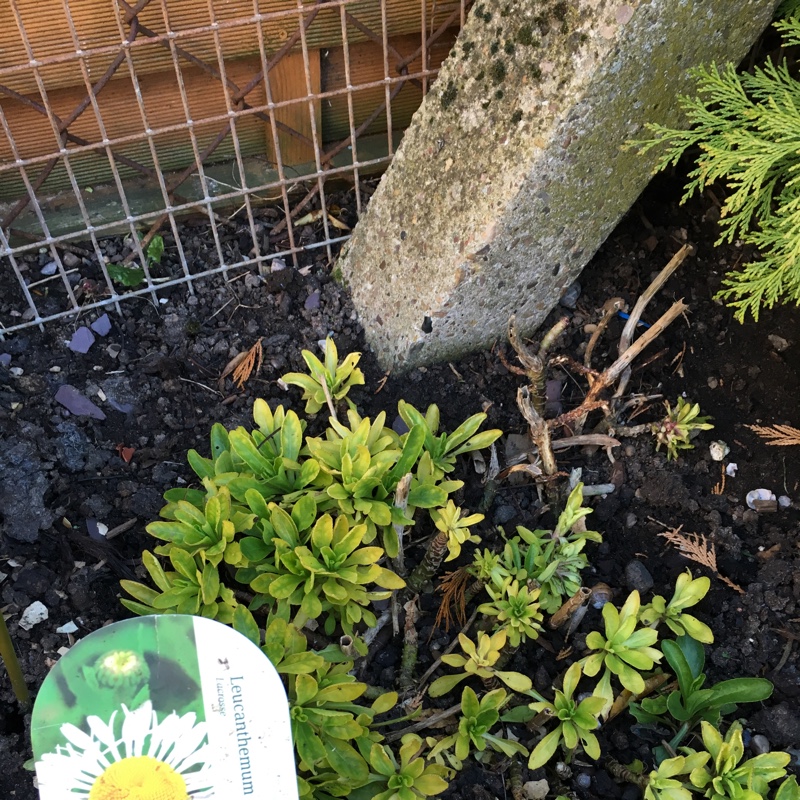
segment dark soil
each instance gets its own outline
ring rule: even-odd
[[[184,457],[190,447],[207,454],[210,425],[249,426],[254,397],[303,410],[297,390],[283,391],[276,381],[286,371],[304,369],[300,353],[332,332],[341,353],[362,349],[366,386],[350,395],[366,416],[385,409],[392,420],[400,397],[421,408],[438,403],[444,428],[451,429],[470,414],[486,408],[491,426],[513,434],[527,430],[514,400],[522,379],[504,368],[496,352],[481,352],[455,363],[427,367],[386,379],[367,348],[351,305],[321,254],[309,269],[237,274],[203,283],[194,297],[179,289],[163,292],[164,304],[136,300],[123,304],[121,317],[110,313],[112,330],[81,356],[66,347],[75,329],[100,315],[20,334],[0,344],[11,363],[0,368],[0,430],[4,454],[0,464],[0,589],[2,604],[30,686],[35,691],[64,648],[91,631],[128,615],[120,603],[119,578],[143,575],[139,552],[154,543],[143,528],[157,517],[164,490],[194,479]],[[560,469],[582,468],[585,483],[613,483],[617,490],[595,503],[590,526],[603,532],[604,543],[588,546],[593,570],[585,582],[606,581],[622,601],[631,587],[666,595],[688,562],[657,535],[668,527],[701,534],[715,545],[720,573],[743,589],[740,594],[696,564],[693,573],[712,575],[712,588],[696,614],[713,628],[717,642],[706,650],[710,681],[741,675],[765,676],[775,683],[774,697],[762,705],[739,710],[751,732],[765,734],[774,748],[800,749],[800,658],[795,643],[800,633],[800,558],[796,507],[760,514],[745,505],[746,492],[763,487],[800,503],[798,447],[769,447],[746,425],[784,423],[800,426],[800,311],[784,307],[764,311],[759,323],[740,324],[713,298],[726,269],[751,256],[737,246],[716,247],[715,205],[707,198],[679,208],[680,180],[674,177],[656,180],[580,277],[582,292],[575,309],[553,311],[571,315],[571,325],[555,350],[582,361],[582,350],[606,300],[619,295],[631,304],[686,240],[698,248],[648,307],[645,319],[652,321],[683,296],[691,307],[638,361],[629,390],[675,398],[683,393],[712,417],[715,427],[671,463],[649,435],[624,440],[612,465],[605,454],[571,450],[558,456]],[[562,788],[582,798],[637,797],[638,789],[611,780],[604,759],[651,761],[648,743],[631,733],[631,717],[624,715],[602,729],[603,758],[597,766],[579,756]],[[18,713],[5,673],[0,678],[0,797],[36,798],[32,773],[26,771],[29,717]],[[494,525],[535,527],[542,511],[535,486],[501,484],[481,531],[486,546],[499,541]],[[509,796],[508,773],[471,764],[455,778],[444,798],[503,798]],[[518,653],[510,667],[529,674],[544,691],[567,665],[533,643]],[[219,377],[228,360],[263,336],[264,365],[241,392]],[[455,633],[432,628],[439,596],[423,597],[418,671],[424,670]],[[53,397],[64,383],[72,386],[103,409],[105,420],[70,415]],[[397,675],[400,644],[391,641],[371,663],[365,679],[390,687]],[[724,439],[739,470],[719,491],[722,467],[709,456],[708,444]],[[614,321],[595,352],[594,364],[601,367],[613,360],[623,321]],[[581,376],[559,373],[564,407],[576,406],[586,386]],[[484,492],[466,462],[458,475],[468,481],[461,503],[474,510]],[[49,618],[25,632],[17,625],[21,614],[35,600],[47,606]],[[201,260],[209,233],[198,225],[184,237]],[[131,526],[109,540],[90,536],[94,520],[112,529],[131,521]],[[658,401],[633,423],[655,420],[663,409]],[[225,232],[230,247],[240,247],[239,232],[233,224]],[[19,300],[9,293],[0,302],[4,318]],[[78,627],[74,636],[55,630],[71,620]],[[559,635],[544,635],[556,653],[562,645]],[[581,625],[585,632],[598,622],[593,610]],[[629,563],[642,564],[632,586]],[[417,542],[430,532],[422,526],[414,532]],[[92,268],[84,265],[81,278],[93,278]],[[558,781],[547,771],[552,790]]]

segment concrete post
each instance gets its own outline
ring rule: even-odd
[[[535,330],[647,184],[655,160],[622,148],[627,140],[642,135],[645,122],[679,123],[675,96],[692,91],[688,69],[709,62],[739,61],[773,16],[774,0],[478,0],[434,87],[415,116],[391,165],[337,266],[349,286],[369,342],[386,368],[400,369],[457,356],[503,337],[509,316],[515,312],[521,333]]]

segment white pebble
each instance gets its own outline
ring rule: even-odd
[[[524,784],[522,788],[526,800],[544,800],[549,791],[549,785],[547,780],[543,779],[536,781],[529,781]]]
[[[719,440],[717,441],[713,441],[709,446],[709,451],[712,459],[718,462],[722,461],[729,454],[730,450],[729,446],[723,441]]]
[[[39,601],[35,601],[24,610],[18,623],[21,628],[27,631],[37,624],[47,619],[49,615],[47,607]]]
[[[778,505],[782,508],[787,508],[792,505],[792,501],[787,495],[783,495],[778,497]]]
[[[74,621],[71,620],[56,629],[56,633],[69,634],[77,632],[78,628]]]
[[[749,492],[746,496],[746,503],[750,509],[755,509],[755,501],[775,501],[776,498],[773,492],[767,489],[756,489]]]
[[[11,375],[15,377],[19,377],[23,375],[24,373],[24,369],[19,367],[11,367],[9,371]]]
[[[735,477],[736,473],[738,469],[738,464],[731,462],[726,467],[726,474],[730,477]]]

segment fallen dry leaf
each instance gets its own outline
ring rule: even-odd
[[[260,337],[250,349],[239,353],[230,360],[224,369],[220,377],[220,385],[229,374],[239,390],[241,390],[249,379],[255,370],[256,375],[261,369],[263,358],[263,351],[261,343],[262,339]]]
[[[134,454],[136,451],[136,449],[132,447],[128,447],[120,443],[115,448],[117,452],[126,464],[130,463]]]

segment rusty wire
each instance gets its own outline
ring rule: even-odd
[[[439,22],[436,18],[436,2],[428,13],[428,0],[420,0],[420,44],[413,53],[403,54],[390,42],[386,0],[380,0],[380,31],[373,30],[350,10],[357,0],[296,0],[296,7],[262,12],[259,0],[253,0],[253,14],[235,19],[218,20],[214,0],[207,0],[210,24],[177,30],[171,26],[168,0],[114,0],[120,44],[83,48],[68,0],[61,1],[74,52],[45,55],[35,53],[19,7],[23,0],[10,0],[11,9],[28,62],[0,66],[0,95],[47,118],[57,147],[47,155],[24,154],[18,147],[6,111],[0,102],[0,124],[13,158],[0,165],[0,175],[16,174],[26,189],[0,220],[0,259],[5,258],[20,287],[27,308],[20,323],[0,326],[0,335],[61,318],[82,310],[120,304],[121,299],[149,295],[155,303],[158,288],[185,284],[192,293],[197,279],[283,257],[297,258],[304,249],[325,248],[330,260],[333,246],[349,237],[334,235],[328,223],[325,181],[333,176],[353,176],[357,214],[362,214],[360,183],[362,170],[389,164],[394,154],[392,103],[408,82],[426,92],[439,70],[429,67],[430,48],[449,28],[463,25],[469,0],[460,0],[458,7]],[[169,54],[186,121],[151,127],[133,55],[144,47],[163,47]],[[308,31],[321,10],[338,10],[346,87],[315,92],[311,76]],[[94,224],[70,160],[89,153],[106,158],[124,215],[118,220]],[[249,117],[268,124],[277,179],[249,186],[237,126]],[[142,127],[138,133],[108,136],[98,97],[115,77],[130,78]],[[145,286],[120,295],[108,273],[99,239],[119,230],[120,224],[130,232],[131,252],[126,261],[136,261],[145,271]],[[50,231],[40,199],[47,182],[56,168],[64,168],[84,228],[59,234]],[[207,219],[214,243],[217,264],[193,273],[185,255],[176,214],[199,210]],[[251,28],[257,32],[260,68],[242,85],[230,77],[223,51],[222,33]],[[238,201],[254,244],[251,253],[240,261],[228,263],[221,244],[217,206]],[[223,88],[225,112],[192,119],[181,65],[196,67]],[[56,114],[48,93],[45,69],[65,63],[77,63],[85,93],[68,114]],[[79,304],[72,287],[62,253],[97,260],[104,277],[106,296]],[[170,225],[183,275],[158,282],[150,275],[146,252],[149,243],[165,224]],[[289,245],[276,252],[262,252],[252,199],[277,189],[284,216],[270,230],[273,240],[284,232]],[[349,28],[382,49],[383,78],[352,85]],[[306,97],[275,100],[270,74],[284,58],[299,49],[304,63]],[[167,180],[160,164],[157,137],[178,132],[188,133],[193,161]],[[240,186],[229,186],[230,191],[211,191],[204,165],[229,137]],[[318,103],[345,95],[347,102],[347,138],[323,147]],[[119,165],[158,184],[163,209],[137,212],[127,198],[125,181]],[[323,241],[303,247],[298,243],[292,222],[316,197],[322,209]],[[281,154],[280,133],[313,150],[315,172],[289,176]],[[358,139],[385,113],[387,132],[387,155],[361,161],[358,156]],[[54,281],[62,283],[68,306],[67,310],[41,315],[31,290]],[[19,256],[44,248],[56,265],[55,275],[27,283]],[[298,26],[272,55],[264,33],[263,22],[294,19]],[[383,87],[383,100],[358,124],[355,117],[352,97],[356,91]],[[311,124],[311,137],[277,118],[276,112],[306,102]],[[101,139],[93,142],[69,129],[86,113],[92,113]],[[40,99],[24,94],[5,84],[21,73],[34,76]],[[213,38],[216,64],[191,52],[191,41],[202,35]],[[22,213],[30,207],[42,231],[41,237],[14,225]],[[145,141],[153,167],[126,154],[121,148]],[[160,8],[163,23],[162,32],[145,25],[138,16],[147,9]],[[196,175],[204,197],[196,200],[178,190]],[[99,56],[113,57],[98,79],[92,79],[89,62]],[[219,123],[216,135],[202,145],[194,129]],[[332,159],[350,147],[351,163],[335,168]],[[256,89],[262,89],[267,102],[247,100]],[[305,194],[292,204],[289,192],[305,186]],[[422,64],[413,74],[408,67],[420,57]],[[90,250],[77,244],[89,241]]]

